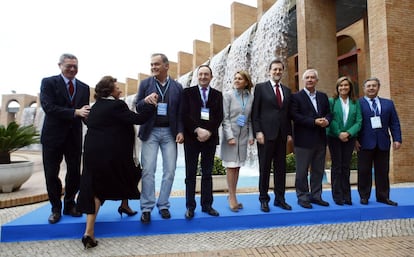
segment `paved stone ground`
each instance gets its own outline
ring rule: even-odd
[[[207,233],[200,233],[131,237],[105,238],[98,239],[99,243],[98,247],[92,249],[84,250],[80,240],[57,240],[8,243],[0,243],[0,256],[31,256],[35,257],[54,256],[184,256],[288,256],[382,256],[386,257],[395,256],[414,256],[414,219],[397,219],[395,220],[387,220],[308,226],[298,226],[275,228]],[[40,207],[44,203],[10,208],[0,209],[1,225],[31,210]]]
[[[149,256],[212,257],[216,256],[224,257],[243,256],[254,257],[277,256],[304,256],[308,257],[319,256],[374,256],[387,257],[414,256],[414,219],[397,219],[393,220],[384,220],[308,226],[298,226],[236,231],[149,236],[106,238],[98,238],[99,244],[96,248],[84,250],[80,238],[75,240],[59,240],[0,243],[0,257],[34,257],[69,256]],[[43,199],[44,189],[41,189],[42,177],[40,172],[19,192],[8,194],[0,194],[0,202],[10,204],[12,200],[17,205],[31,201],[35,202]],[[47,203],[48,202],[41,202],[6,208],[0,206],[0,221],[1,225],[17,218]],[[413,183],[392,186],[414,186]],[[174,192],[174,195],[179,195],[183,192]]]

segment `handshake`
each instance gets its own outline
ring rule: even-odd
[[[198,141],[202,142],[206,142],[210,137],[212,133],[209,131],[200,127],[199,127],[195,129],[195,134],[196,132]]]

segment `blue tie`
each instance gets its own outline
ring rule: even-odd
[[[379,112],[378,107],[376,103],[375,99],[371,99],[372,103],[372,110],[375,115],[375,116],[379,116],[380,115]]]
[[[202,89],[202,93],[203,101],[204,105],[206,105],[207,95],[206,97],[206,92],[207,88],[203,87],[200,89]]]

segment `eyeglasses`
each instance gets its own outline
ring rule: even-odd
[[[75,69],[78,69],[78,65],[74,65],[66,64],[65,65],[61,65],[66,69],[73,69],[71,68]]]

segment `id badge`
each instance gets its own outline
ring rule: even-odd
[[[371,124],[371,125],[373,129],[382,128],[382,126],[380,116],[375,116],[370,118]]]
[[[245,126],[246,120],[246,116],[244,115],[239,115],[237,119],[237,125],[241,127]]]
[[[158,103],[157,106],[157,115],[162,116],[166,116],[167,114],[167,103]]]
[[[201,119],[203,120],[207,120],[208,122],[209,118],[209,108],[201,108]]]

